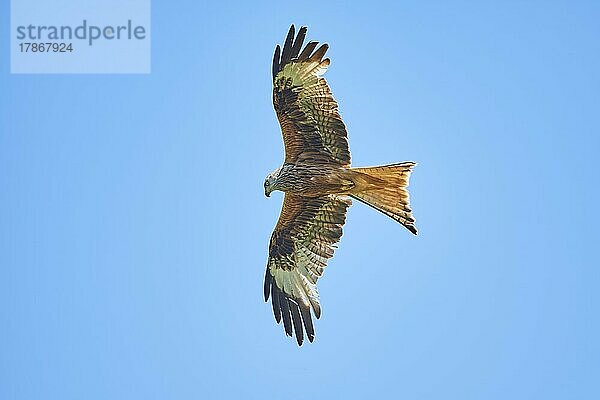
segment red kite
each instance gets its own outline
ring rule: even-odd
[[[394,219],[416,235],[417,231],[409,204],[408,184],[411,170],[416,165],[413,161],[374,167],[352,168],[346,128],[329,87],[322,76],[331,62],[328,58],[323,58],[329,46],[325,43],[316,49],[318,43],[311,41],[302,50],[307,28],[302,26],[296,37],[293,24],[289,31],[282,51],[276,46],[273,61],[273,103],[282,131],[285,148],[285,159],[283,165],[270,174],[264,182],[265,196],[276,190],[285,192],[281,214],[270,240],[268,260],[264,285],[265,302],[271,297],[273,312],[278,324],[282,319],[286,334],[293,337],[294,331],[298,345],[302,344],[305,331],[310,343],[315,339],[311,312],[319,319],[321,310],[316,284],[341,237],[347,209],[351,204],[350,198],[357,199]]]

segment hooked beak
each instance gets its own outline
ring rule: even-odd
[[[271,191],[270,191],[267,189],[265,189],[265,195],[266,197],[270,197]]]

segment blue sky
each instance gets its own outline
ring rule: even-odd
[[[148,75],[9,75],[8,40],[0,41],[0,358],[0,399],[366,398],[376,396],[411,399],[591,399],[600,396],[598,213],[598,165],[600,118],[600,7],[592,2],[389,3],[279,2],[252,4],[153,1],[152,8],[152,73]],[[358,203],[350,209],[343,239],[319,286],[323,308],[315,343],[298,348],[276,323],[261,296],[268,240],[279,213],[282,196],[263,197],[262,179],[283,160],[282,143],[271,103],[270,63],[275,43],[282,43],[290,23],[309,26],[309,38],[330,43],[328,79],[349,130],[353,163],[358,166],[409,160],[418,161],[411,183],[412,203],[420,234],[417,238],[389,219]],[[4,36],[8,35],[8,2],[1,6]]]

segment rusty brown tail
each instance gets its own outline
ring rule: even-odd
[[[387,215],[404,226],[416,236],[417,230],[414,224],[415,220],[412,214],[409,202],[409,194],[407,189],[411,172],[416,163],[412,162],[404,162],[395,164],[373,167],[355,168],[351,168],[352,178],[356,186],[350,193],[352,197],[366,204]]]

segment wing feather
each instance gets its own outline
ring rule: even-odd
[[[301,53],[298,58],[298,61],[304,61],[308,59],[318,44],[318,42],[314,41],[310,41],[305,47]]]
[[[294,25],[291,25],[287,35],[283,49],[281,60],[281,64],[284,65],[288,63],[289,63],[291,57],[292,49],[292,44],[294,39],[295,31]]]
[[[313,54],[308,60],[310,62],[320,62],[320,61],[326,52],[328,50],[329,46],[328,44],[322,44]]]
[[[281,312],[283,317],[284,327],[287,336],[293,336],[289,305],[288,298],[282,293],[284,292],[279,292],[279,301],[281,308]]]
[[[281,306],[279,302],[279,293],[275,284],[273,284],[271,288],[272,300],[272,306],[275,318],[277,323],[279,324],[281,320]],[[264,301],[268,301],[268,297]],[[267,274],[269,273],[267,270]]]
[[[308,198],[286,193],[280,217],[271,237],[265,282],[265,294],[269,288],[275,318],[278,324],[282,315],[286,334],[291,336],[292,326],[300,346],[304,338],[302,328],[306,331],[306,336],[311,342],[314,338],[314,328],[311,315],[311,309],[316,318],[320,318],[321,308],[316,284],[318,279],[322,275],[328,259],[332,257],[342,234],[342,227],[345,222],[347,209],[351,204],[351,200],[344,197],[332,195],[313,198]]]
[[[273,60],[272,70],[273,76],[273,80],[274,80],[279,71],[280,59],[280,47],[278,44],[275,49]]]
[[[322,59],[330,46],[323,44],[313,53],[318,42],[309,42],[300,53],[307,31],[306,27],[301,27],[294,41],[295,28],[293,24],[289,31],[280,56],[280,46],[276,46],[273,61],[273,103],[281,128],[286,152],[285,163],[302,162],[306,163],[331,164],[342,166],[349,166],[351,162],[346,127],[339,113],[337,104],[323,76],[331,62],[328,58]]]
[[[309,342],[313,342],[315,334],[314,332],[314,328],[310,312],[310,308],[300,303],[299,307],[302,315],[302,319],[307,335]]]
[[[305,38],[307,31],[307,27],[301,27],[295,40],[291,52],[290,59],[294,59],[298,58],[298,56]]]
[[[293,299],[289,299],[289,304],[292,316],[294,331],[296,335],[296,338],[298,345],[302,345],[303,339],[303,325],[299,310],[298,305]]]

